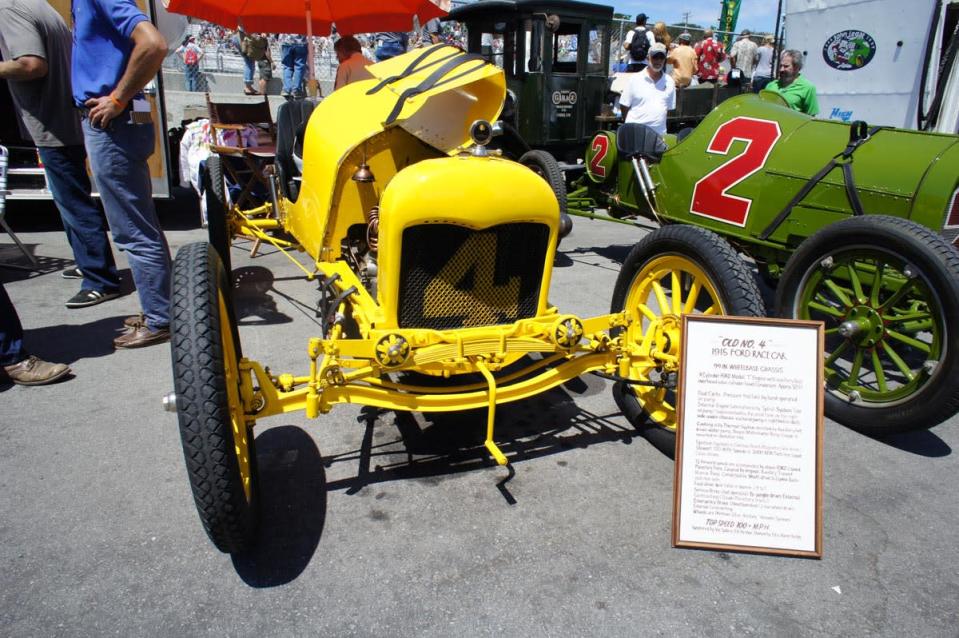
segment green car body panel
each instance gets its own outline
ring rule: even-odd
[[[586,148],[584,173],[568,195],[568,213],[596,218],[600,208],[623,223],[642,216],[663,224],[693,224],[714,231],[756,262],[759,272],[776,288],[776,314],[789,318],[821,320],[824,324],[825,411],[828,416],[857,430],[879,435],[937,425],[959,411],[959,251],[959,136],[820,120],[789,109],[776,93],[739,95],[720,104],[693,131],[665,137],[665,148],[627,149],[639,159],[617,152],[616,133],[597,131]],[[646,163],[654,190],[648,202],[636,174]],[[634,129],[623,136],[624,145],[647,143]]]
[[[759,237],[807,182],[848,146],[851,125],[836,121],[820,120],[789,109],[777,95],[765,91],[762,95],[744,94],[723,102],[694,130],[678,143],[673,135],[666,136],[667,150],[660,161],[649,166],[656,189],[657,212],[662,221],[695,224],[720,233],[752,255],[782,265],[796,246],[821,228],[853,215],[839,165],[821,179],[766,240]],[[855,185],[865,214],[880,214],[910,219],[936,232],[942,231],[959,182],[959,136],[883,128],[853,151],[851,159]],[[652,218],[635,178],[630,160],[616,157],[614,133],[599,131],[586,149],[586,175],[570,195],[570,212],[584,212],[593,205]],[[594,166],[597,155],[604,155],[597,164],[606,169],[598,176]],[[596,141],[598,136],[608,137],[608,142]]]

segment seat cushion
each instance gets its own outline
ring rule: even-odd
[[[616,143],[619,156],[629,159],[633,157],[643,157],[649,161],[658,162],[667,148],[663,140],[655,130],[645,124],[633,123],[625,123],[616,130]]]

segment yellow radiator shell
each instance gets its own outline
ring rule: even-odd
[[[384,323],[379,327],[390,329],[397,326],[399,279],[403,231],[408,227],[434,223],[452,224],[479,230],[506,223],[539,223],[549,227],[550,232],[537,308],[537,315],[545,312],[551,275],[552,261],[558,239],[559,211],[556,198],[546,181],[524,166],[495,156],[477,157],[464,153],[459,156],[422,161],[400,171],[383,192],[380,209],[380,233],[379,266],[384,276],[380,277],[379,299],[383,312]],[[414,246],[412,250],[430,250],[430,246]]]

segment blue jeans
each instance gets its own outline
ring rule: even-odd
[[[117,249],[126,252],[147,325],[151,329],[166,328],[169,324],[171,273],[171,261],[167,241],[157,218],[153,201],[151,180],[147,159],[154,150],[154,124],[131,124],[128,112],[124,112],[109,122],[104,129],[94,128],[87,117],[82,120],[86,148],[90,158],[94,178]]]
[[[20,362],[28,356],[22,346],[23,334],[22,326],[15,308],[1,281],[0,283],[0,366],[12,365]]]
[[[186,90],[193,92],[200,91],[200,73],[198,64],[185,65],[185,78]]]
[[[251,58],[245,56],[241,56],[244,64],[244,83],[247,87],[252,86],[254,78],[255,61]]]
[[[393,58],[406,52],[406,50],[403,46],[396,42],[386,42],[381,46],[376,48],[374,54],[375,57],[378,62]]]
[[[307,44],[283,44],[281,48],[281,61],[283,68],[283,91],[286,93],[303,93],[303,88],[304,75],[307,59]]]
[[[44,165],[48,184],[60,214],[76,265],[84,275],[81,289],[90,289],[102,292],[115,292],[120,286],[114,258],[107,235],[107,222],[104,214],[91,195],[91,185],[86,168],[86,151],[82,145],[61,147],[39,147],[38,152]]]

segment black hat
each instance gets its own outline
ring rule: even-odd
[[[640,23],[645,22],[647,19],[647,15],[644,13],[640,13],[636,16],[636,20],[637,24]]]

